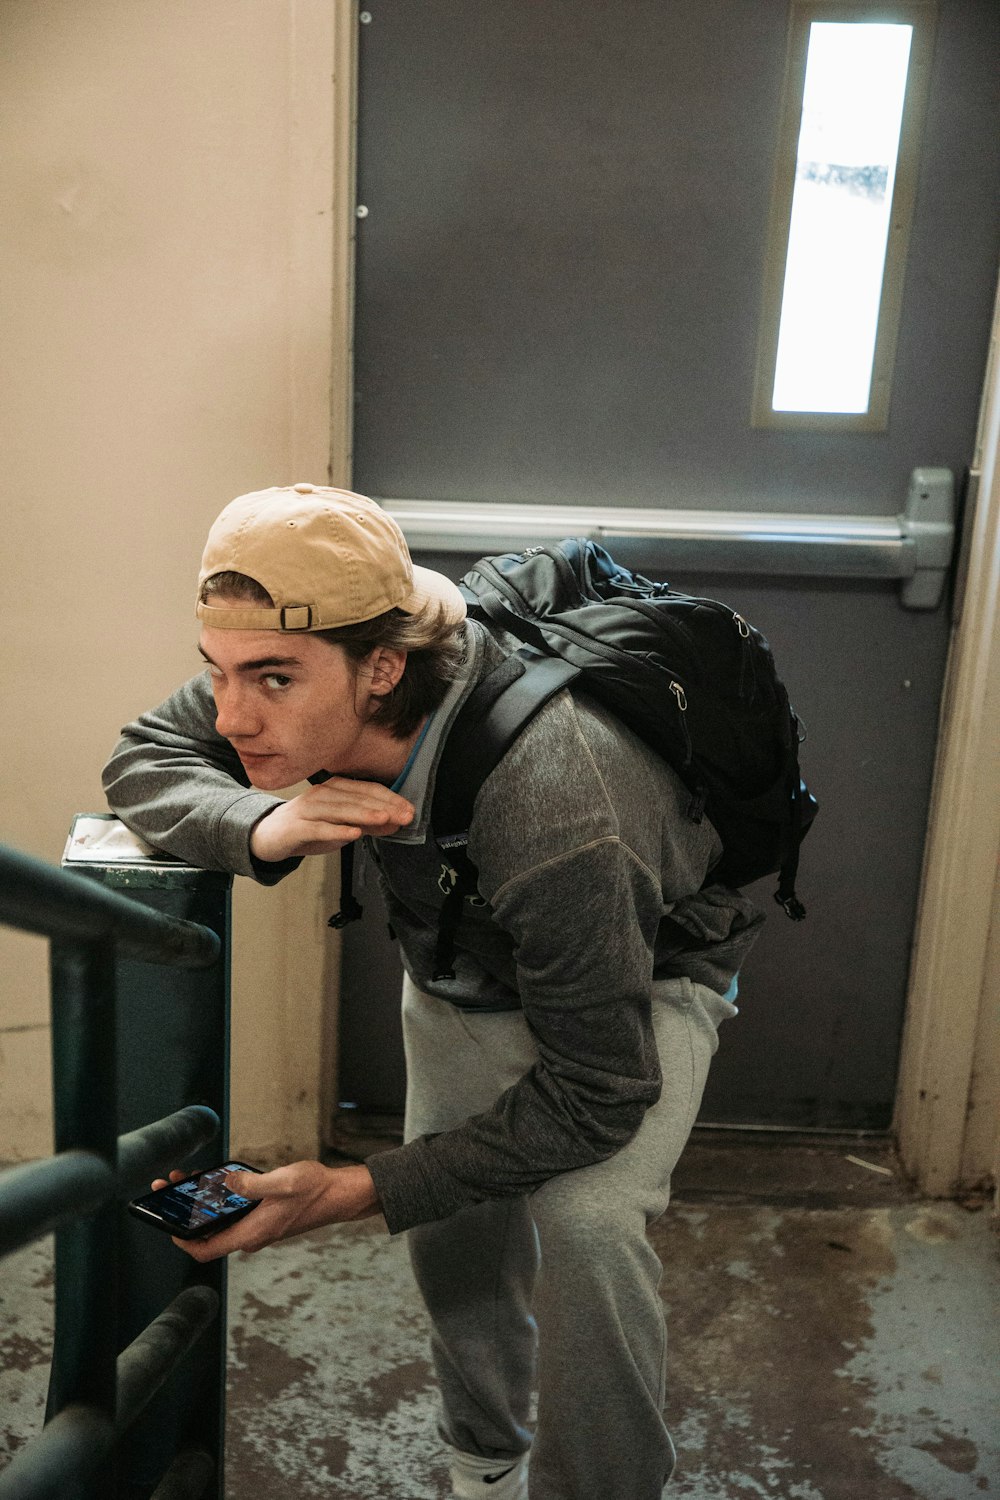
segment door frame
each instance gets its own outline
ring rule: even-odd
[[[997,747],[1000,722],[1000,293],[998,289],[970,489],[976,500],[966,528],[967,574],[959,579],[960,611],[953,628],[940,717],[937,756],[912,963],[894,1124],[903,1165],[923,1193],[943,1198],[1000,1178],[1000,1129],[996,1117],[997,1044],[994,1013],[998,933],[992,921],[1000,887],[1000,752]],[[967,1150],[976,1108],[992,1112],[985,1129],[976,1122],[976,1150]]]
[[[996,1084],[993,1031],[985,1019],[991,1003],[992,976],[1000,967],[1000,932],[990,930],[1000,884],[1000,757],[994,747],[1000,712],[1000,295],[998,291],[970,493],[977,497],[968,525],[968,564],[960,616],[954,625],[940,718],[934,788],[928,824],[921,895],[917,915],[894,1124],[903,1165],[921,1191],[931,1196],[950,1197],[984,1176],[981,1160],[970,1160],[966,1151],[970,1108],[987,1079]],[[335,0],[334,153],[335,170],[334,298],[341,316],[336,318],[331,365],[330,483],[350,485],[353,414],[353,324],[359,5],[353,0]],[[323,1034],[336,1036],[339,947],[331,956]],[[321,1136],[328,1133],[336,1082],[331,1074],[318,1099]],[[987,1165],[995,1183],[1000,1179],[1000,1131],[994,1131]],[[333,1066],[329,1039],[323,1051]]]

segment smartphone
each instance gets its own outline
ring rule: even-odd
[[[179,1181],[130,1201],[127,1206],[130,1212],[143,1221],[182,1239],[192,1239],[206,1237],[238,1221],[258,1206],[258,1200],[251,1200],[230,1192],[225,1185],[225,1174],[234,1170],[256,1172],[261,1170],[242,1162],[232,1161],[222,1165],[194,1173]]]

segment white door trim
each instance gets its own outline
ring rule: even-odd
[[[925,1194],[948,1197],[973,1184],[963,1182],[963,1151],[977,1073],[990,1071],[977,1056],[977,1041],[991,1033],[979,1024],[984,1007],[997,999],[988,995],[990,936],[1000,849],[1000,351],[1000,298],[998,294],[977,444],[978,501],[969,528],[968,565],[961,615],[954,629],[942,703],[938,753],[911,973],[895,1122],[903,1164]]]

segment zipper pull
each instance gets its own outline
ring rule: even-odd
[[[680,722],[686,750],[685,758],[683,763],[685,767],[690,765],[692,757],[692,744],[686,718],[688,704],[685,691],[682,685],[674,680],[669,683],[669,691],[675,696],[680,716]]]
[[[740,614],[734,613],[731,618],[736,625],[743,644],[740,663],[740,672],[738,692],[741,699],[748,697],[751,704],[756,696],[756,676],[752,651],[750,626]],[[746,690],[749,676],[749,695]]]

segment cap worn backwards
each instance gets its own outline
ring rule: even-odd
[[[349,491],[298,483],[289,487],[274,487],[238,497],[225,507],[209,532],[199,575],[198,618],[213,628],[250,630],[317,631],[361,623],[395,608],[414,616],[436,610],[444,622],[458,624],[465,618],[466,604],[458,587],[440,573],[413,566],[404,536],[393,518],[372,500]],[[211,576],[231,571],[251,577],[269,593],[275,607],[228,607],[200,601],[201,588]]]

